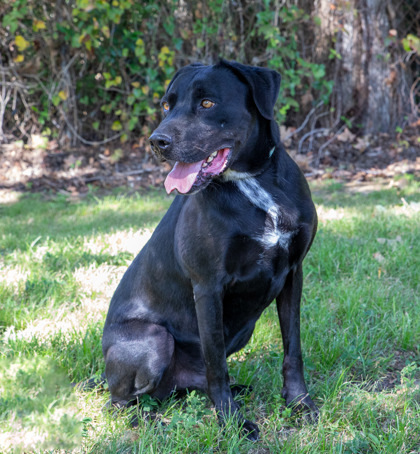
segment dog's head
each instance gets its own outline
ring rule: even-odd
[[[215,178],[219,177],[229,169],[239,172],[258,172],[259,167],[267,160],[271,149],[279,143],[278,127],[275,123],[273,109],[277,98],[280,85],[280,75],[275,71],[222,60],[216,65],[210,66],[195,64],[183,68],[176,73],[161,101],[164,117],[162,122],[149,138],[154,152],[161,160],[175,161],[175,165],[165,181],[165,186],[168,193],[175,190],[183,194],[191,194],[203,189]]]

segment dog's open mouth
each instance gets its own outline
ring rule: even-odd
[[[198,188],[208,182],[213,177],[221,174],[226,170],[231,150],[230,148],[224,148],[216,151],[202,161],[191,163],[176,162],[173,168],[166,178],[164,185],[168,194],[175,190],[183,194],[187,194],[193,189]]]

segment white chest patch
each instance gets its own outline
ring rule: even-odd
[[[271,248],[277,245],[287,250],[290,240],[293,234],[293,231],[286,231],[281,228],[282,224],[282,214],[278,206],[268,192],[259,185],[255,178],[248,178],[235,181],[238,188],[245,197],[255,206],[263,210],[266,214],[265,226],[262,236],[253,238],[267,248]]]

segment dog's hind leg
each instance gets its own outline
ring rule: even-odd
[[[103,347],[106,366],[105,373],[111,395],[111,404],[120,407],[136,404],[138,397],[144,394],[149,394],[159,399],[167,397],[171,391],[170,379],[162,380],[172,363],[174,348],[174,340],[171,334],[162,326],[150,323],[137,321],[131,321],[124,323],[114,324],[105,327],[103,343]]]

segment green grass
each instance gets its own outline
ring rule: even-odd
[[[119,453],[273,453],[420,453],[420,309],[419,305],[420,247],[420,209],[419,184],[408,176],[402,185],[367,188],[348,187],[335,181],[314,183],[312,187],[320,218],[319,231],[304,265],[305,281],[302,309],[302,338],[306,376],[311,395],[322,411],[318,425],[303,423],[291,415],[280,395],[282,351],[281,338],[275,307],[271,305],[264,313],[249,344],[229,360],[230,374],[235,382],[253,384],[254,392],[244,400],[245,414],[261,426],[261,440],[257,443],[248,442],[233,423],[221,431],[207,396],[194,392],[180,400],[170,399],[159,406],[150,398],[144,397],[142,406],[158,413],[155,420],[142,420],[138,429],[131,429],[128,412],[116,415],[104,410],[109,394],[99,388],[86,392],[70,385],[102,374],[104,366],[100,345],[103,324],[110,298],[124,271],[172,201],[160,191],[124,196],[124,190],[102,196],[91,193],[81,201],[71,201],[62,196],[26,195],[0,207],[0,452],[48,452]]]

